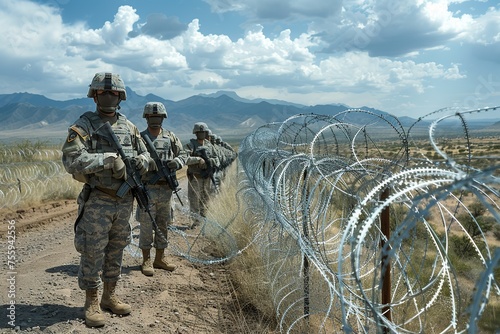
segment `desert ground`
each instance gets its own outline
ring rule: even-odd
[[[208,265],[193,263],[181,257],[168,254],[170,261],[178,266],[172,273],[156,269],[153,277],[145,277],[140,270],[141,258],[132,256],[133,252],[125,251],[123,262],[122,278],[118,285],[118,295],[133,308],[132,314],[124,317],[105,312],[107,324],[101,328],[87,328],[84,322],[84,292],[78,288],[77,279],[79,256],[73,245],[73,226],[77,208],[75,200],[63,200],[22,208],[0,210],[1,221],[0,234],[2,249],[2,273],[0,299],[1,310],[0,333],[28,332],[33,333],[175,333],[179,334],[198,333],[264,333],[259,326],[259,316],[250,308],[241,309],[231,282],[227,263]],[[15,225],[15,245],[14,262],[9,262],[7,237],[10,225]],[[176,213],[176,225],[188,225],[187,217]],[[182,191],[183,201],[187,204],[186,191]],[[168,238],[176,238],[175,233]]]

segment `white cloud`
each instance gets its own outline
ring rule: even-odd
[[[298,38],[293,40],[290,37],[290,30],[283,30],[276,39],[270,39],[264,35],[262,27],[257,27],[256,31],[250,31],[241,39],[232,44],[230,53],[225,56],[225,65],[230,68],[236,68],[243,71],[250,71],[255,75],[263,73],[281,75],[279,74],[294,72],[297,65],[310,64],[314,63],[315,57],[308,48],[312,44],[309,40],[307,35],[302,35]]]
[[[0,53],[2,56],[13,57],[43,57],[45,53],[59,43],[63,29],[62,19],[56,9],[48,6],[37,5],[28,1],[13,1],[4,0],[0,2],[3,8],[0,12],[0,33],[0,42],[2,46]],[[29,53],[25,52],[29,49]]]
[[[232,42],[226,35],[215,35],[211,34],[206,36],[199,32],[199,22],[196,18],[188,25],[188,29],[182,34],[172,40],[172,45],[176,47],[188,60],[191,69],[202,69],[206,67],[220,68],[222,66],[221,59],[230,47]]]
[[[342,92],[358,92],[368,90],[375,91],[379,94],[393,93],[403,89],[410,87],[419,93],[423,93],[426,88],[426,82],[431,79],[441,78],[446,79],[458,79],[463,78],[456,65],[446,70],[443,66],[433,62],[423,63],[417,63],[413,61],[394,61],[382,58],[372,58],[365,52],[350,52],[340,57],[331,57],[321,62],[319,67],[320,69],[318,80],[322,80],[322,87],[335,87],[331,90]]]
[[[500,9],[490,8],[485,14],[479,17],[473,22],[471,22],[470,28],[464,38],[468,42],[476,44],[488,45],[500,43]]]
[[[329,52],[339,52],[355,50],[362,50],[367,51],[373,56],[403,56],[416,51],[439,47],[458,37],[470,24],[471,18],[468,14],[457,18],[449,11],[446,2],[438,0],[432,1],[424,0],[420,1],[373,0],[360,3],[346,3],[341,16],[338,20],[316,20],[311,27],[323,34],[323,38],[328,44],[324,51]]]
[[[10,47],[0,48],[0,54],[5,61],[0,66],[0,91],[28,91],[62,99],[85,96],[87,86],[96,71],[114,71],[120,73],[127,85],[143,94],[152,93],[175,100],[199,93],[219,89],[235,90],[241,95],[284,99],[305,104],[341,102],[356,105],[364,104],[385,109],[381,103],[395,96],[406,99],[399,104],[411,105],[410,99],[417,94],[423,95],[440,80],[459,81],[466,78],[463,65],[455,61],[419,60],[421,49],[444,54],[450,40],[459,40],[469,44],[498,45],[500,37],[500,13],[494,9],[479,17],[451,15],[445,1],[344,1],[344,11],[340,14],[339,1],[331,3],[323,0],[275,1],[278,6],[285,6],[289,17],[313,17],[308,32],[298,33],[289,28],[271,35],[265,30],[264,25],[254,24],[241,38],[233,40],[223,34],[204,34],[200,32],[200,22],[196,18],[184,26],[174,19],[161,16],[152,18],[147,33],[138,33],[140,17],[132,6],[119,6],[113,20],[105,22],[97,29],[91,29],[81,22],[63,23],[59,10],[23,0],[17,1],[0,0],[3,6],[0,12],[0,42]],[[257,10],[270,2],[262,0],[246,2],[210,1],[214,10],[221,12],[231,10],[252,10],[255,19],[261,12]],[[152,24],[157,21],[172,22],[172,35]],[[323,47],[329,53],[317,53]],[[20,78],[12,84],[11,77]]]
[[[136,10],[130,6],[120,6],[117,13],[114,18],[113,22],[106,21],[102,29],[100,29],[100,34],[106,42],[115,45],[121,45],[127,40],[129,32],[133,31],[133,27],[134,23],[138,21],[140,17],[136,14]]]
[[[196,89],[204,90],[202,89],[217,90],[221,88],[222,88],[226,80],[222,77],[216,74],[208,72],[200,72],[202,73],[197,73],[191,77],[194,82],[198,81],[197,82],[194,86],[195,90]]]

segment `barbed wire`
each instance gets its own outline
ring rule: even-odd
[[[7,147],[2,147],[0,150],[0,209],[7,208],[11,208],[24,203],[38,202],[45,200],[54,200],[73,197],[81,186],[66,173],[63,167],[61,160],[62,152],[58,149],[47,149],[25,148],[23,149]]]
[[[500,250],[492,245],[471,207],[477,202],[484,206],[488,219],[499,225],[499,159],[490,160],[486,167],[475,166],[471,131],[464,118],[473,113],[492,111],[497,108],[486,108],[470,111],[462,111],[433,120],[423,117],[406,129],[396,117],[358,109],[347,110],[335,116],[309,114],[293,116],[281,123],[268,124],[256,130],[240,144],[239,157],[246,179],[245,203],[248,216],[259,217],[254,223],[266,230],[256,242],[267,264],[267,272],[282,333],[319,333],[344,332],[368,333],[475,332],[492,292],[498,295],[500,290],[493,274],[498,265]],[[446,130],[450,136],[449,119],[458,121],[464,150],[461,154],[451,154],[438,143],[444,139],[437,132]],[[477,260],[474,267],[464,271],[463,259],[457,253],[457,242],[472,248],[468,256]],[[384,231],[384,216],[391,229]],[[426,141],[422,136],[424,127],[428,130]],[[431,148],[425,152],[417,144]]]

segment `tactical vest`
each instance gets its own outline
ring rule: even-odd
[[[190,155],[193,156],[199,156],[196,151],[198,147],[202,146],[206,146],[199,143],[196,139],[190,139],[190,144],[189,142],[188,146],[190,150]],[[209,141],[204,140],[204,144]]]
[[[172,141],[171,132],[167,130],[162,129],[162,133],[154,139],[150,135],[147,129],[141,132],[141,136],[148,136],[151,140],[160,159],[163,160],[171,160],[175,158],[172,146]],[[150,171],[145,174],[142,178],[144,182],[148,182],[155,177],[157,171]],[[165,180],[163,177],[161,180]]]
[[[187,145],[187,146],[190,151],[190,156],[194,156],[194,157],[198,156],[201,157],[201,156],[197,151],[198,147],[211,145],[209,141],[205,140],[203,145],[199,143],[196,139],[190,139],[190,141]],[[205,176],[206,171],[198,167],[198,165],[190,165],[187,170],[187,174],[190,175],[201,175]],[[211,158],[211,152],[207,152],[208,157]]]
[[[82,115],[81,118],[86,119],[90,124],[90,128],[86,128],[89,135],[87,140],[88,150],[89,153],[99,153],[116,152],[111,143],[96,134],[95,131],[104,123],[96,112],[89,111]],[[127,157],[133,157],[137,156],[136,138],[131,131],[128,123],[126,117],[118,113],[117,114],[117,120],[112,126],[113,131],[118,139],[122,147],[124,152]],[[119,188],[123,181],[112,177],[112,169],[106,169],[90,175],[90,179],[89,183],[92,187],[96,186],[116,190]]]

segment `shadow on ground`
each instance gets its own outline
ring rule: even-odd
[[[77,277],[78,275],[79,266],[75,264],[71,264],[69,265],[64,265],[48,268],[47,267],[46,272],[51,273],[59,273],[69,275],[67,276]]]
[[[80,320],[83,316],[83,307],[70,307],[60,304],[52,304],[32,305],[16,304],[12,305],[8,304],[0,305],[2,312],[2,319],[6,319],[8,321],[0,321],[0,329],[14,329],[18,327],[21,329],[38,327],[42,330],[55,324],[64,323],[69,323],[73,320]]]

